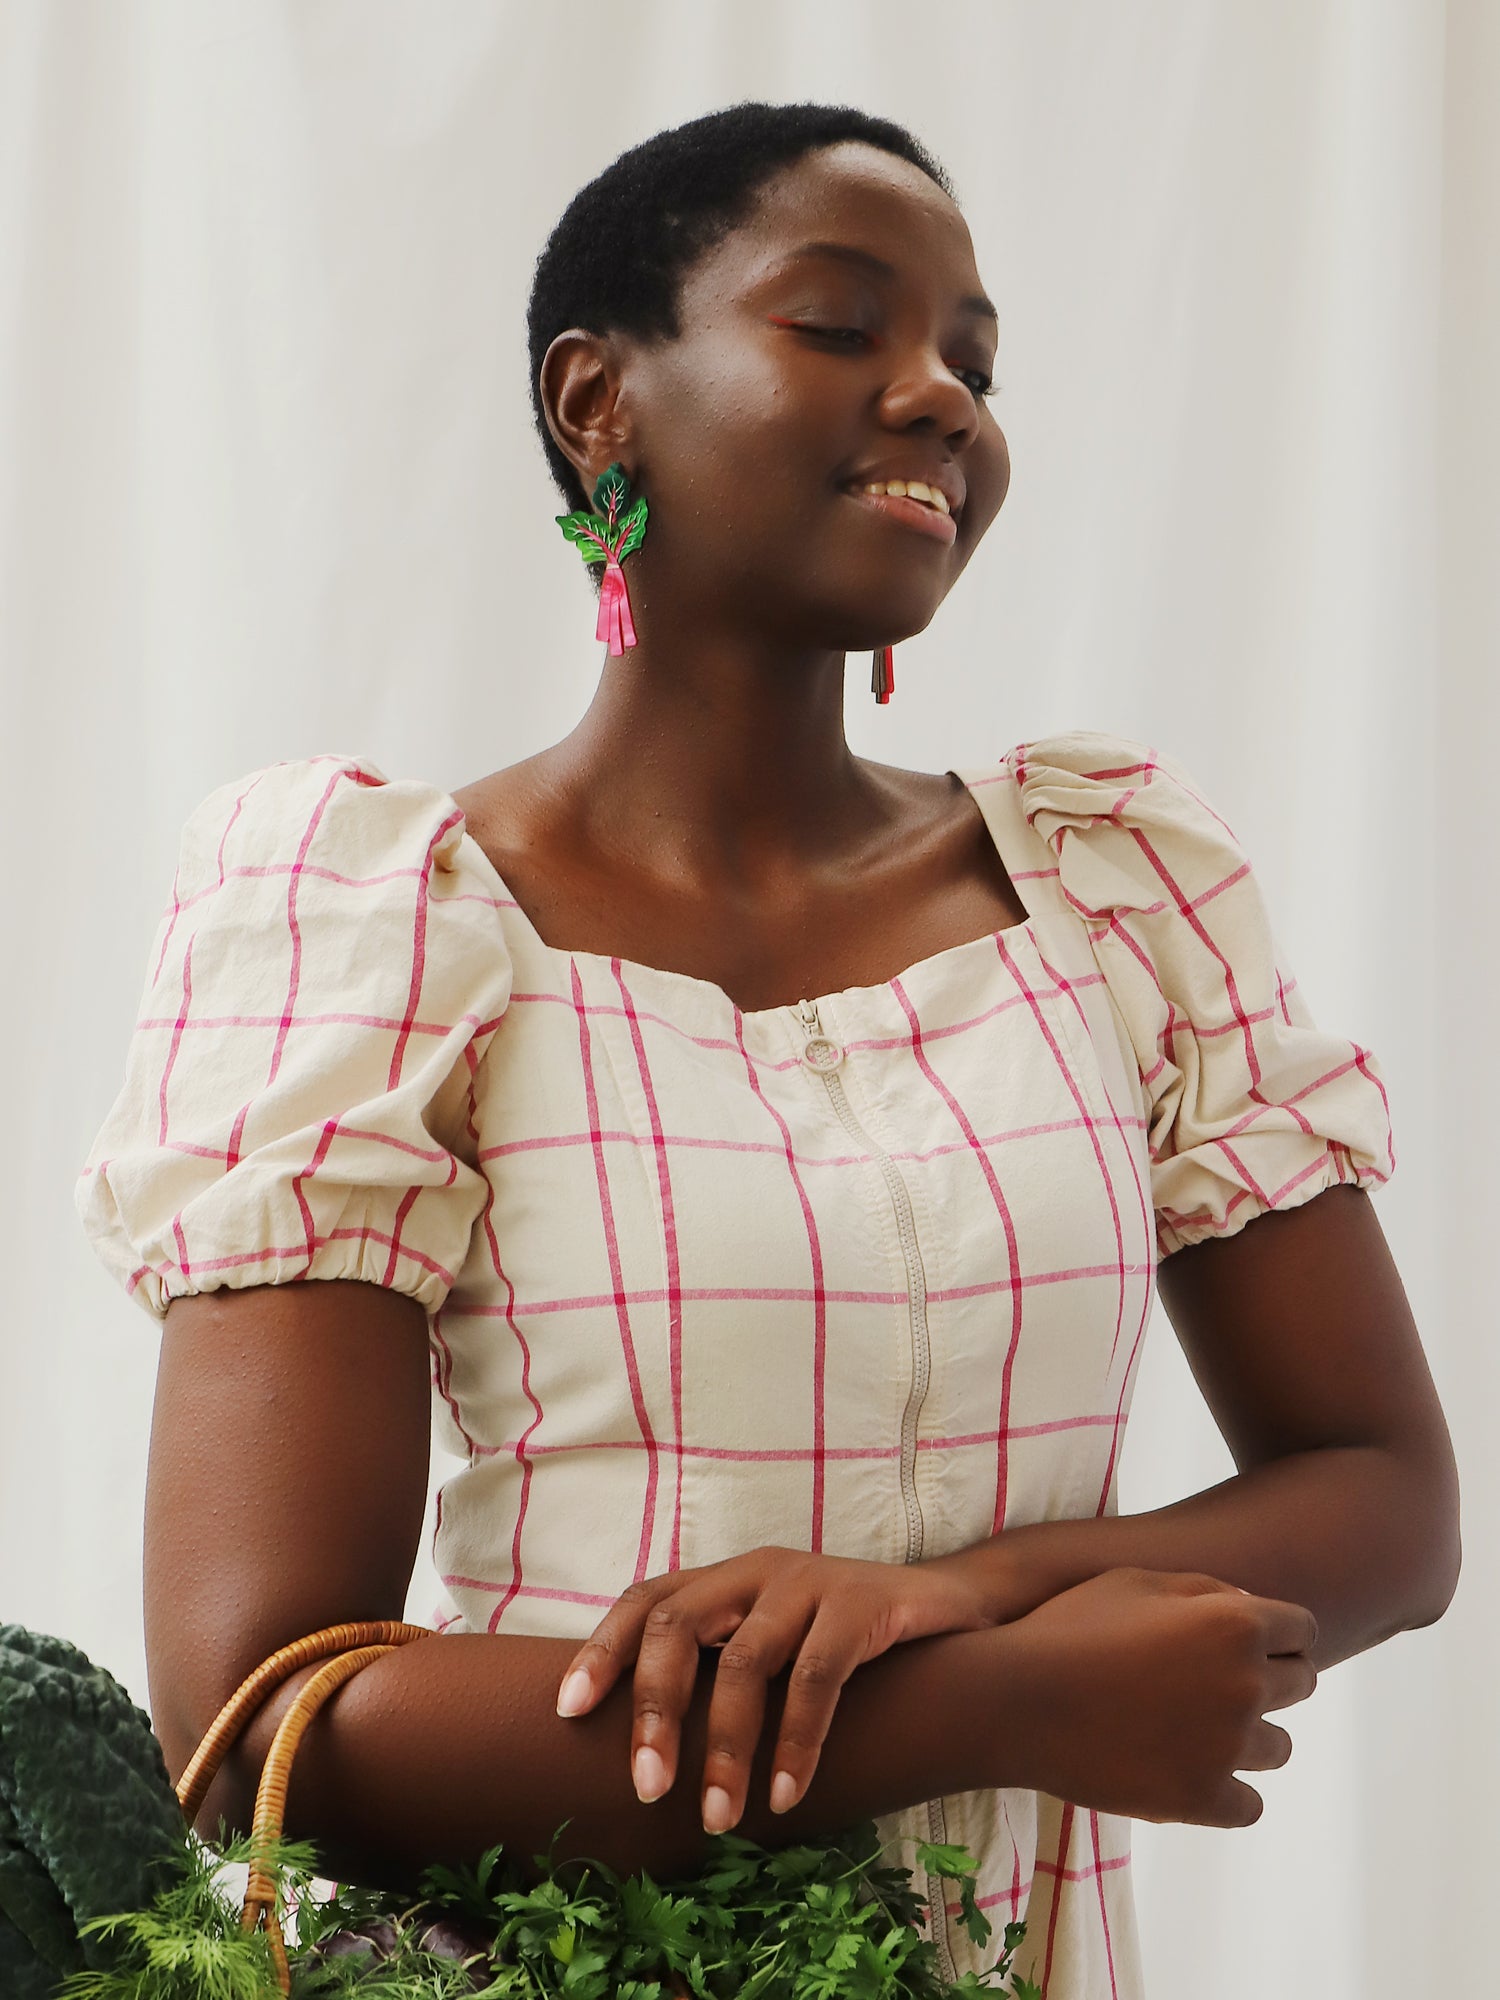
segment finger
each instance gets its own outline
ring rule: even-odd
[[[1311,1661],[1303,1655],[1284,1655],[1267,1659],[1265,1671],[1265,1696],[1262,1703],[1263,1713],[1289,1707],[1307,1699],[1317,1689],[1318,1673]]]
[[[561,1680],[557,1704],[558,1715],[571,1718],[585,1713],[600,1702],[635,1659],[647,1616],[661,1595],[675,1586],[673,1577],[662,1577],[634,1583],[623,1593],[570,1662]]]
[[[1228,1828],[1247,1827],[1257,1822],[1263,1814],[1264,1802],[1260,1794],[1249,1785],[1236,1778],[1230,1778],[1221,1789],[1211,1813],[1201,1823]]]
[[[1132,1587],[1147,1588],[1159,1594],[1186,1597],[1249,1594],[1221,1579],[1204,1572],[1178,1572],[1128,1568],[1117,1573],[1122,1577],[1129,1579]]]
[[[659,1598],[646,1615],[633,1677],[632,1702],[631,1772],[638,1796],[647,1804],[664,1795],[676,1781],[680,1750],[681,1724],[696,1690],[704,1623],[712,1627],[723,1614],[719,1604],[703,1602],[702,1593],[685,1590]]]
[[[725,1606],[700,1616],[697,1622],[700,1646],[719,1648],[740,1628],[749,1607],[747,1603],[743,1605]]]
[[[1262,1600],[1266,1651],[1269,1655],[1310,1654],[1315,1650],[1318,1633],[1317,1620],[1306,1607],[1276,1600]]]
[[[1237,1770],[1262,1771],[1281,1769],[1289,1760],[1292,1753],[1292,1738],[1286,1730],[1275,1724],[1261,1720],[1251,1725],[1247,1732],[1241,1754],[1236,1763]]]
[[[770,1800],[773,1811],[783,1813],[801,1801],[814,1774],[842,1691],[854,1669],[867,1657],[867,1647],[857,1641],[844,1622],[821,1606],[792,1662],[785,1702],[773,1754]]]
[[[800,1643],[811,1620],[812,1606],[804,1599],[791,1604],[774,1602],[768,1593],[720,1652],[709,1709],[702,1798],[704,1828],[711,1833],[726,1831],[743,1817],[751,1768],[763,1725],[769,1679],[783,1668]]]

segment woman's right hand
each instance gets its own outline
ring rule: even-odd
[[[1245,1827],[1260,1817],[1264,1802],[1235,1772],[1278,1769],[1291,1757],[1291,1737],[1264,1716],[1309,1697],[1318,1679],[1310,1655],[1316,1639],[1316,1620],[1301,1606],[1253,1596],[1208,1575],[1116,1569],[1064,1591],[1003,1629],[1011,1640],[1028,1722],[1025,1783],[1075,1804],[1147,1820]]]

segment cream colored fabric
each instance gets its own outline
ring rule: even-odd
[[[944,1554],[1018,1523],[1115,1511],[1118,1457],[1152,1296],[1154,1249],[1228,1232],[1340,1182],[1379,1183],[1392,1164],[1383,1089],[1368,1053],[1313,1026],[1275,952],[1258,886],[1233,836],[1177,769],[1119,738],[1079,735],[1026,746],[964,777],[1028,910],[1025,922],[944,950],[878,985],[745,1013],[706,980],[544,943],[440,790],[334,756],[277,766],[212,794],[189,822],[122,1089],[78,1186],[82,1219],[111,1269],[153,1317],[174,1297],[224,1286],[354,1277],[406,1291],[429,1310],[437,1416],[464,1468],[445,1487],[435,1553],[453,1629],[583,1636],[630,1581],[772,1543],[896,1563]],[[1126,1822],[1016,1789],[949,1797],[886,1822],[893,1838],[959,1840],[981,1859],[981,1907],[1029,1923],[1021,1960],[1054,1996],[1098,2000],[1140,1992]],[[942,1943],[960,1969],[986,1962],[951,1923]],[[809,1060],[818,1036],[837,1051],[832,1071]]]

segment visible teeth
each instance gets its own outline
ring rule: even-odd
[[[892,479],[866,483],[863,489],[866,493],[877,496],[907,497],[930,506],[946,516],[951,516],[951,507],[945,495],[925,482]]]

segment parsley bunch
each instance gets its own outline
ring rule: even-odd
[[[663,1887],[643,1872],[624,1878],[601,1862],[538,1856],[529,1875],[493,1848],[474,1869],[432,1868],[410,1905],[372,1891],[344,1888],[322,1901],[313,1894],[313,1850],[285,1841],[258,1855],[278,1879],[290,1915],[294,2000],[460,2000],[894,2000],[1039,2000],[1039,1988],[1011,1969],[1026,1926],[1007,1924],[993,1965],[948,1984],[940,1975],[935,1947],[917,1932],[925,1908],[906,1869],[888,1864],[872,1823],[831,1842],[770,1851],[733,1834],[716,1836],[697,1875]],[[59,2000],[269,2000],[276,1992],[264,1939],[243,1934],[221,1878],[221,1862],[247,1862],[252,1843],[230,1845],[221,1857],[189,1841],[172,1882],[143,1910],[98,1920],[88,1928],[110,1943],[112,1966],[76,1973],[59,1989]],[[916,1858],[932,1879],[957,1885],[962,1927],[982,1950],[993,1929],[975,1901],[975,1864],[963,1848],[919,1843]]]

